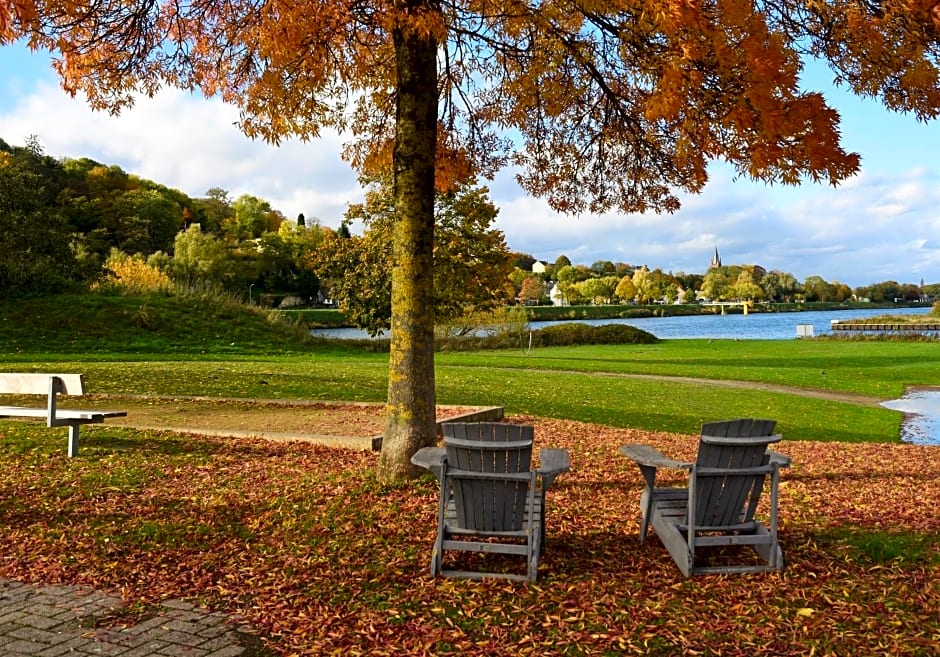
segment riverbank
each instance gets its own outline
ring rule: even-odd
[[[569,321],[652,318],[662,317],[733,315],[744,315],[742,305],[717,306],[701,304],[649,305],[630,305],[545,306],[526,306],[528,321]],[[881,313],[905,309],[930,307],[924,304],[910,302],[896,303],[846,302],[812,302],[808,303],[759,303],[748,307],[747,314],[821,312],[847,310],[868,310]],[[337,308],[307,308],[305,309],[277,310],[272,312],[310,328],[352,328],[353,324]]]
[[[613,324],[628,325],[652,335],[661,340],[707,339],[712,340],[791,340],[797,337],[817,337],[832,334],[833,322],[860,321],[882,313],[883,309],[868,308],[856,309],[835,309],[753,313],[681,315],[538,320],[529,322],[527,328],[532,331],[558,325],[563,322],[573,322],[595,326]],[[347,328],[320,328],[311,330],[312,335],[319,337],[346,340],[364,340],[370,338],[366,332],[358,329]],[[926,306],[915,307],[891,308],[893,315],[915,318],[927,315],[932,308]]]

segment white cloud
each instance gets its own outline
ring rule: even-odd
[[[117,116],[91,111],[81,100],[68,98],[57,86],[43,81],[0,117],[0,136],[13,143],[21,143],[30,135],[36,135],[46,152],[57,157],[88,157],[106,164],[116,164],[126,171],[181,190],[192,196],[201,196],[212,187],[224,188],[234,198],[245,193],[261,197],[293,219],[301,211],[308,217],[319,217],[326,225],[338,225],[348,203],[360,200],[362,192],[353,171],[339,156],[342,146],[339,136],[331,132],[314,141],[287,140],[278,146],[248,139],[237,129],[238,110],[217,100],[208,100],[174,89],[165,89],[151,99],[141,97],[132,108]]]

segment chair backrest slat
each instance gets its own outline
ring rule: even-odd
[[[442,428],[447,459],[448,476],[451,483],[458,523],[462,528],[486,531],[519,531],[523,525],[528,487],[528,481],[492,478],[461,478],[461,471],[501,474],[526,472],[530,470],[534,430],[532,426],[511,425],[500,423],[443,423]]]
[[[767,446],[779,440],[779,436],[773,436],[776,421],[745,418],[733,420],[703,424],[696,467],[717,469],[725,471],[720,473],[697,476],[695,488],[695,526],[724,526],[751,521],[763,488],[765,474],[735,474],[733,470],[750,468],[766,465],[768,461]]]

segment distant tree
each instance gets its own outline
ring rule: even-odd
[[[324,284],[329,298],[337,304],[349,321],[374,336],[388,330],[391,312],[390,250],[388,244],[380,239],[370,238],[368,231],[364,236],[354,235],[343,237],[339,232],[326,234],[323,243],[311,256],[310,265]]]
[[[451,192],[439,193],[436,198],[434,293],[436,317],[443,322],[467,313],[494,308],[506,304],[514,291],[509,284],[510,258],[502,233],[492,227],[498,212],[489,199],[486,188],[462,186]],[[380,179],[367,194],[365,203],[351,206],[345,220],[362,222],[367,227],[362,238],[349,237],[350,245],[343,245],[340,237],[326,241],[316,252],[314,267],[329,287],[329,294],[358,325],[374,334],[388,328],[391,316],[391,282],[392,244],[391,233],[394,222],[393,196],[390,184]]]
[[[852,296],[852,289],[847,285],[834,280],[830,285],[830,293],[833,301],[841,302],[850,300]],[[915,299],[920,297],[915,297]]]
[[[728,298],[732,282],[725,268],[720,267],[710,269],[704,277],[701,289],[702,294],[707,298],[714,301],[719,301]]]
[[[916,301],[920,299],[920,288],[914,284],[904,284],[902,287],[901,298],[907,301]]]
[[[826,282],[821,276],[814,275],[806,278],[803,283],[804,299],[808,302],[823,302],[833,300],[831,288],[828,282]]]
[[[296,222],[298,226],[303,227],[306,225],[305,222],[305,217],[303,213],[302,212],[298,214]]]
[[[319,291],[319,279],[311,263],[312,256],[324,241],[324,235],[318,226],[306,227],[289,222],[283,222],[277,231],[269,231],[262,234],[256,250],[258,259],[257,276],[256,281],[259,290],[294,294],[308,301],[316,298]]]
[[[676,283],[670,282],[665,287],[663,293],[663,297],[668,303],[673,304],[678,300],[679,296],[679,289]]]
[[[272,209],[269,203],[257,197],[247,194],[243,194],[236,199],[232,205],[233,214],[223,223],[223,230],[228,238],[236,242],[244,241],[258,238],[265,232],[272,229],[269,219]]]
[[[866,287],[858,288],[855,293],[859,298],[867,298],[876,303],[891,302],[903,296],[903,292],[901,286],[895,281],[883,281]]]
[[[651,278],[649,269],[645,266],[635,269],[632,279],[632,282],[636,291],[636,299],[641,304],[649,304],[655,299],[655,292],[653,282]]]
[[[680,271],[672,276],[679,286],[686,290],[697,290],[701,288],[702,282],[704,279],[704,275],[700,274],[688,274]]]
[[[636,296],[636,288],[632,280],[632,276],[624,275],[620,280],[615,290],[615,296],[624,301],[629,302],[633,301]]]
[[[611,275],[615,273],[616,269],[613,263],[608,260],[598,260],[591,264],[590,269],[594,275],[599,276]]]
[[[611,303],[620,280],[615,276],[602,276],[586,279],[578,284],[579,290],[584,297],[595,304],[607,304]]]
[[[173,256],[166,264],[170,267],[168,273],[174,281],[187,286],[206,285],[217,285],[232,291],[240,290],[244,272],[238,272],[237,261],[228,247],[212,233],[203,232],[199,224],[193,224],[184,231],[178,233],[174,241]],[[156,257],[153,262],[161,262],[162,258]]]
[[[160,250],[169,250],[172,246],[176,235],[182,227],[183,219],[182,208],[172,199],[157,191],[137,188],[127,191],[116,198],[112,206],[114,214],[114,240],[117,246],[122,252],[130,254],[140,253],[146,256]]]
[[[234,215],[231,200],[227,191],[216,186],[207,190],[205,198],[194,200],[194,205],[202,212],[201,224],[204,231],[212,233],[220,233],[223,226],[227,224]]]
[[[557,284],[560,292],[563,298],[568,305],[582,305],[586,300],[580,289],[580,282],[570,281],[559,281]]]
[[[518,297],[521,302],[527,304],[533,304],[540,303],[546,294],[545,285],[541,279],[537,276],[529,275],[523,280]]]
[[[575,283],[585,280],[591,276],[591,271],[582,265],[574,266],[569,265],[555,271],[554,274],[556,280]]]
[[[553,265],[553,272],[556,272],[564,267],[571,266],[571,261],[566,255],[562,254],[557,257]]]
[[[28,150],[21,150],[13,152],[0,152],[0,294],[23,296],[61,291],[76,278],[77,262],[70,246],[69,227],[62,213],[47,205],[43,178],[32,170],[36,164],[33,160],[42,156]]]
[[[738,276],[734,283],[730,286],[729,293],[734,299],[747,301],[761,300],[765,294],[763,288],[754,281],[751,271],[744,269]]]
[[[685,287],[679,299],[680,302],[684,304],[694,304],[697,300],[697,296],[695,288],[691,287]]]
[[[792,274],[776,270],[772,270],[765,273],[759,283],[762,288],[767,299],[777,302],[792,302],[796,294],[802,292],[802,286]]]
[[[930,284],[926,284],[921,286],[921,290],[922,294],[932,300],[940,297],[940,283],[934,283]]]
[[[512,265],[524,271],[531,272],[532,270],[532,265],[536,262],[536,258],[530,254],[519,252],[511,252],[510,255]]]

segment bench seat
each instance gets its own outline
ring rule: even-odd
[[[67,426],[69,431],[68,456],[76,456],[79,448],[79,427],[84,424],[94,424],[103,423],[107,418],[122,417],[127,415],[126,411],[91,409],[65,409],[57,407],[59,395],[78,396],[86,394],[84,377],[80,374],[8,373],[0,373],[0,394],[27,395],[45,395],[46,407],[14,406],[0,406],[0,418],[20,418],[45,420],[47,427]]]

